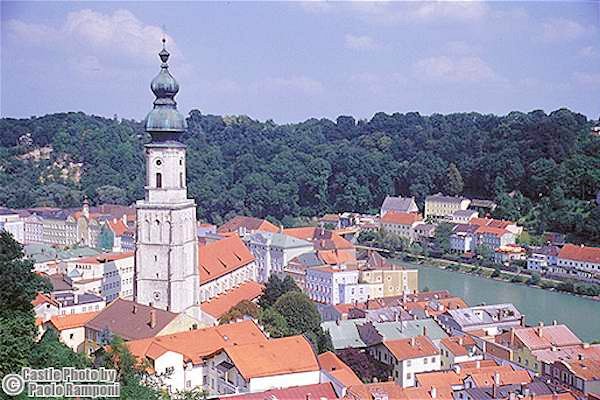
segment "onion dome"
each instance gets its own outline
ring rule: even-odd
[[[150,86],[152,91],[156,97],[153,110],[146,116],[145,128],[152,136],[153,142],[157,142],[169,140],[178,140],[179,134],[187,129],[187,124],[183,115],[181,115],[177,109],[177,104],[174,99],[179,90],[179,85],[173,76],[169,73],[167,61],[170,55],[165,46],[165,39],[163,39],[163,48],[158,54],[161,61],[161,70],[157,76],[153,79]]]

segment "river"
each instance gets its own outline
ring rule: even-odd
[[[526,323],[533,326],[542,320],[546,324],[551,324],[553,320],[565,324],[584,341],[600,340],[600,302],[572,295],[511,283],[497,281],[477,276],[444,270],[439,268],[421,265],[411,265],[419,270],[419,285],[420,289],[427,287],[432,290],[439,290],[446,289],[455,295],[462,298],[470,305],[504,303],[512,303],[525,315]]]

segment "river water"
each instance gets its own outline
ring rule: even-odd
[[[438,268],[421,265],[411,265],[419,270],[419,285],[420,289],[427,287],[432,290],[439,290],[446,289],[455,295],[462,298],[470,305],[504,303],[512,303],[525,315],[526,323],[533,326],[542,320],[546,324],[551,324],[553,320],[565,324],[584,341],[600,340],[600,302],[567,294],[506,282],[501,282],[477,276],[444,270]]]

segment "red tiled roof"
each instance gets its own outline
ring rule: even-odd
[[[76,260],[77,263],[86,264],[99,264],[118,260],[126,258],[134,257],[134,252],[115,252],[111,253],[103,253],[95,256],[83,257]]]
[[[465,356],[469,354],[469,348],[475,346],[475,342],[473,338],[469,336],[454,336],[441,339],[440,344],[447,348],[454,356]]]
[[[273,339],[263,343],[258,343],[243,345],[225,347],[224,350],[242,376],[247,380],[254,378],[302,372],[319,371],[319,366],[315,355],[311,346],[304,336],[293,336]]]
[[[120,236],[124,234],[128,229],[128,226],[124,223],[122,219],[119,219],[111,221],[107,221],[107,223],[109,227],[113,232],[116,236]]]
[[[75,314],[60,315],[52,316],[49,321],[57,330],[61,331],[66,329],[70,329],[79,327],[83,327],[88,321],[96,316],[99,312],[91,312]]]
[[[264,286],[254,281],[247,281],[236,287],[208,301],[200,304],[202,311],[218,319],[232,308],[242,301],[247,300],[252,301],[259,297],[263,293]]]
[[[263,400],[267,399],[278,400],[302,400],[306,399],[321,400],[329,400],[338,399],[334,389],[331,383],[322,383],[319,384],[291,387],[283,389],[273,389],[262,392],[234,395],[228,395],[219,399],[224,400],[233,399],[238,400]]]
[[[410,225],[414,223],[422,220],[422,217],[417,213],[410,213],[402,212],[390,211],[383,216],[381,220],[382,223],[390,224],[405,225]]]
[[[38,292],[35,298],[32,302],[32,305],[35,307],[42,304],[47,302],[48,303],[53,305],[58,306],[58,303],[53,299],[49,296]]]
[[[242,216],[236,216],[231,219],[219,227],[217,231],[219,233],[236,232],[243,227],[250,231],[263,231],[275,233],[279,231],[278,227],[266,220],[252,217]]]
[[[530,327],[515,328],[514,332],[515,338],[518,338],[529,350],[537,350],[547,348],[577,345],[581,344],[582,342],[566,325],[560,324],[562,325],[557,325]]]
[[[477,373],[471,373],[470,376],[477,387],[491,387],[494,383],[494,377],[497,372],[500,378],[500,385],[523,384],[531,383],[532,379],[528,372],[524,370],[513,370],[509,371],[498,368],[492,371]]]
[[[199,246],[199,255],[198,255],[200,279],[201,284],[211,281],[247,265],[255,260],[252,254],[241,239],[237,236],[233,236],[218,241]]]
[[[254,343],[266,343],[268,339],[254,322],[250,321],[227,324],[208,328],[137,340],[126,342],[131,354],[141,359],[147,357],[154,360],[166,352],[170,351],[182,354],[185,360],[197,364],[201,363],[204,358],[212,355],[228,346],[236,346]]]
[[[345,386],[357,385],[362,383],[358,377],[349,366],[344,363],[335,353],[329,351],[319,355],[318,360],[321,370],[328,372],[332,376]]]
[[[354,248],[353,244],[339,235],[329,230],[317,227],[299,227],[295,228],[291,228],[285,229],[283,233],[300,239],[312,242],[317,250],[348,249],[352,249]]]
[[[439,351],[427,336],[418,336],[413,338],[384,341],[383,344],[394,356],[398,361],[430,356],[438,355]],[[412,343],[414,338],[414,346]]]
[[[571,244],[565,244],[563,248],[560,251],[558,257],[562,259],[566,259],[600,264],[600,248],[596,247],[583,246],[579,246]]]
[[[509,232],[505,230],[506,229],[487,226],[479,226],[479,227],[476,231],[476,233],[481,234],[491,234],[496,236],[500,236],[505,234]]]

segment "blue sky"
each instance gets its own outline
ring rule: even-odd
[[[470,111],[504,114],[510,111],[553,110],[564,106],[595,119],[600,118],[600,2],[335,2],[65,2],[1,2],[1,116],[24,117],[62,111],[83,111],[100,115],[142,119],[153,105],[148,83],[159,70],[158,56],[162,26],[166,27],[172,72],[182,87],[177,99],[183,113],[195,108],[211,114],[245,114],[261,120],[270,119],[280,123],[301,121],[311,117],[335,117],[342,114],[369,119],[376,111],[395,112],[419,111],[423,114]]]

